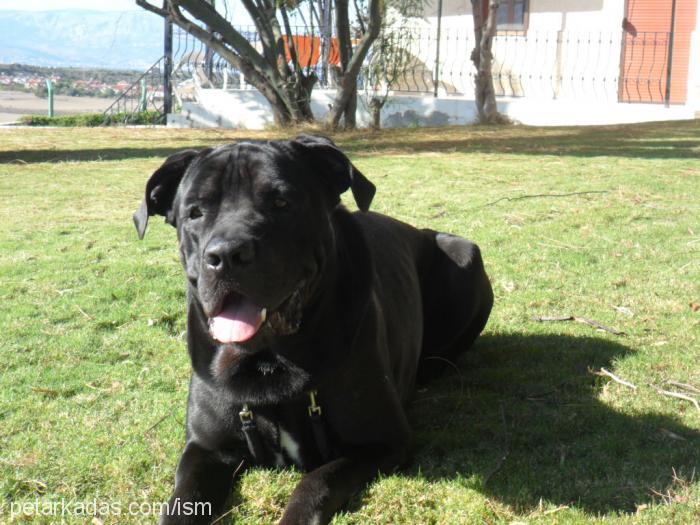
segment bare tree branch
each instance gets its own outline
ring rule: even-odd
[[[688,395],[676,392],[665,390],[658,387],[654,385],[649,385],[660,394],[666,396],[684,400],[692,403],[699,412],[700,410],[700,404],[698,400]]]
[[[378,36],[380,31],[382,20],[382,0],[370,0],[368,8],[369,19],[367,29],[348,61],[344,66],[339,88],[334,101],[333,106],[327,117],[327,121],[331,127],[336,128],[345,109],[350,99],[355,93],[357,76],[371,46]],[[347,0],[336,0],[336,17],[341,17],[340,7],[344,4],[345,16],[347,21]],[[341,34],[339,26],[338,38],[341,50],[341,60],[343,55],[343,42],[340,42]],[[352,45],[348,41],[345,47]]]
[[[475,47],[471,54],[471,58],[477,70],[475,78],[475,99],[480,123],[503,123],[508,122],[507,118],[498,113],[492,75],[492,64],[493,60],[492,45],[493,38],[496,33],[496,17],[499,5],[499,0],[489,0],[488,5],[488,13],[484,13],[482,0],[471,0],[474,23],[475,41]]]
[[[256,64],[252,64],[245,60],[241,53],[237,54],[230,49],[222,39],[216,37],[210,32],[187,20],[175,6],[171,11],[171,17],[174,23],[209,46],[233,65],[244,73],[251,83],[255,85],[257,89],[273,103],[273,109],[276,104],[284,105],[285,92],[275,88],[275,84],[266,81],[265,72],[274,78],[274,70],[265,64],[263,60],[259,61],[263,71],[257,69]],[[261,58],[257,51],[253,50],[256,56]],[[245,58],[251,58],[247,54]],[[245,44],[249,45],[246,39]]]
[[[360,29],[361,33],[365,34],[366,30],[366,29],[364,21],[361,16],[362,10],[359,8],[357,0],[353,0],[353,3],[355,8],[356,18],[358,22]]]
[[[167,17],[169,13],[165,10],[154,6],[150,4],[147,0],[135,0],[136,4],[146,10],[156,14],[162,17]]]
[[[637,386],[631,383],[620,378],[611,372],[606,369],[601,367],[599,371],[593,373],[597,374],[596,375],[609,377],[614,381],[633,390],[637,390]]]
[[[146,0],[136,0],[136,4],[148,11],[171,20],[176,25],[202,42],[246,76],[248,82],[258,89],[271,104],[277,124],[313,120],[309,95],[316,80],[316,73],[310,73],[314,42],[313,36],[311,42],[312,47],[306,67],[299,60],[304,58],[290,22],[290,10],[300,6],[295,3],[281,3],[277,0],[241,0],[252,19],[260,39],[261,46],[254,45],[223,16],[219,13],[209,0],[166,0],[162,9]],[[371,46],[378,36],[386,0],[369,0],[368,23],[360,40],[353,51],[348,16],[348,0],[335,0],[342,67],[342,73],[329,121],[335,128],[343,114],[346,126],[354,126],[357,95],[356,84],[360,69]],[[324,14],[324,64],[330,47],[329,15]],[[310,16],[320,18],[311,4]],[[363,26],[364,16],[358,12],[358,19]]]

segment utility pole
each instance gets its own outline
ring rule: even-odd
[[[164,17],[164,58],[163,81],[163,94],[164,98],[163,105],[163,110],[164,116],[172,112],[172,41],[173,37],[171,17]],[[167,0],[163,0],[163,9],[167,9]]]
[[[48,117],[51,118],[54,116],[54,98],[53,83],[51,79],[46,79],[47,92],[48,104]]]
[[[675,35],[675,33],[676,0],[672,0],[671,11],[671,18],[670,29],[667,46],[668,50],[665,98],[664,102],[666,107],[670,106],[672,79],[673,48]]]
[[[205,63],[204,68],[206,77],[209,82],[212,83],[213,73],[213,57],[214,53],[210,47],[207,44],[205,50],[205,55],[204,59]],[[215,0],[208,0],[208,2],[212,7],[212,8],[216,9]],[[206,28],[210,31],[212,30],[209,27]]]
[[[329,59],[331,50],[332,34],[332,4],[330,0],[318,0],[318,6],[320,13],[319,20],[320,18],[320,63],[319,74],[320,84],[325,88],[330,87],[330,76]]]
[[[437,26],[436,47],[434,79],[434,97],[437,98],[438,96],[438,90],[440,75],[440,51],[441,29],[441,24],[443,3],[442,0],[438,0],[437,13]]]

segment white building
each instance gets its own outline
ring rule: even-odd
[[[493,42],[494,60],[494,83],[501,110],[519,120],[532,124],[606,123],[695,117],[700,111],[700,19],[696,0],[500,0],[497,18],[497,35]],[[435,91],[436,58],[438,63],[437,90],[439,98],[462,97],[473,99],[473,67],[469,58],[474,45],[471,0],[430,0],[423,20],[417,22],[416,43],[411,46],[426,71],[405,80],[402,87],[411,91],[418,79]],[[482,0],[486,10],[488,1]]]
[[[598,124],[696,118],[700,113],[700,19],[697,0],[499,0],[498,32],[493,42],[494,60],[494,82],[500,111],[520,122],[539,125]],[[445,123],[463,124],[475,121],[473,66],[470,56],[474,46],[473,20],[470,0],[430,0],[423,17],[394,23],[394,34],[402,48],[410,50],[411,64],[393,85],[382,113],[382,124],[386,126]],[[201,90],[200,107],[185,108],[193,121],[201,112],[200,125],[206,125],[207,118],[214,124],[258,129],[273,122],[265,100],[257,92],[228,90]],[[315,113],[321,117],[332,97],[332,92],[316,89],[313,96]],[[372,92],[366,87],[361,93],[359,123],[368,122],[366,107]]]

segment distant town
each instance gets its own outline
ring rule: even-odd
[[[30,92],[40,97],[45,97],[47,93],[47,80],[51,80],[55,94],[109,98],[113,97],[124,91],[140,77],[141,71],[125,71],[101,69],[91,69],[56,67],[43,67],[18,64],[0,64],[0,90]]]

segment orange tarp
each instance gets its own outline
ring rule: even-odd
[[[316,66],[320,58],[320,52],[321,48],[320,37],[314,37],[308,36],[296,35],[292,37],[294,45],[299,61],[300,67],[311,67]],[[336,38],[332,38],[330,48],[328,61],[330,65],[340,65],[340,60],[338,42]],[[288,44],[288,37],[284,36],[286,57],[288,63],[292,60]]]

